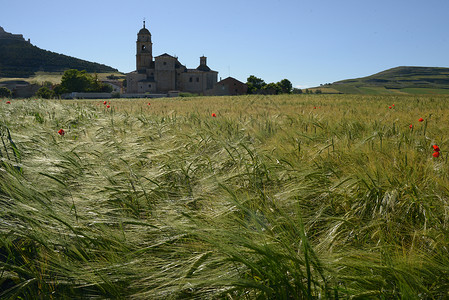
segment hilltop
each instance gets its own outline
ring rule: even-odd
[[[37,72],[62,72],[68,69],[74,69],[85,70],[90,73],[94,73],[117,72],[118,70],[109,66],[87,61],[41,49],[27,41],[19,34],[12,34],[5,31],[0,26],[0,77],[15,77],[19,78],[32,76]]]
[[[347,94],[435,94],[449,94],[449,68],[435,67],[423,67],[402,66],[390,69],[365,77],[353,79],[349,79],[335,82],[331,84],[327,84],[322,87],[325,89],[333,90]]]

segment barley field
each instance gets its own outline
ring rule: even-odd
[[[0,299],[449,299],[449,96],[352,95],[286,95],[270,96],[252,95],[235,97],[210,97],[133,100],[128,99],[52,101],[37,99],[0,101]]]

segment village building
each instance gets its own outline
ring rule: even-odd
[[[177,91],[195,93],[203,95],[209,95],[213,93],[213,88],[217,82],[218,72],[210,69],[207,65],[207,58],[204,56],[200,57],[200,65],[195,69],[189,69],[180,63],[177,57],[172,56],[166,53],[153,58],[152,47],[151,33],[145,26],[144,20],[143,28],[137,33],[136,52],[136,70],[127,74],[127,94],[156,94],[167,93],[173,91]]]
[[[246,84],[232,77],[228,77],[220,81],[215,85],[214,92],[213,94],[218,96],[231,95],[243,95],[247,94],[247,90],[248,88]]]

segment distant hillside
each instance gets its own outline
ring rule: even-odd
[[[102,64],[94,63],[41,49],[24,40],[22,35],[15,35],[5,32],[0,26],[0,77],[28,77],[39,71],[46,72],[61,72],[68,69],[74,69],[85,70],[90,73],[96,72],[100,73],[111,72],[117,72],[117,69]]]
[[[344,80],[325,85],[322,87],[333,89],[342,93],[355,94],[381,94],[385,93],[432,94],[449,94],[449,68],[433,67],[409,67],[403,66],[386,70],[373,75],[361,78]]]

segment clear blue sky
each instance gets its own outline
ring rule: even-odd
[[[213,0],[167,0],[163,1],[143,0],[76,1],[54,0],[0,0],[0,25],[8,32],[20,34],[40,48],[112,66],[125,73],[135,70],[135,42],[144,17],[148,28],[152,34],[154,56],[166,53],[178,56],[180,62],[190,68],[196,68],[199,64],[199,56],[208,56],[208,65],[219,73],[219,77],[225,78],[230,75],[244,82],[249,75],[254,75],[268,82],[277,82],[287,77],[295,87],[310,87],[345,79],[366,76],[397,66],[430,66],[449,67],[449,0],[379,0],[375,1],[355,0],[244,0],[217,1]]]

